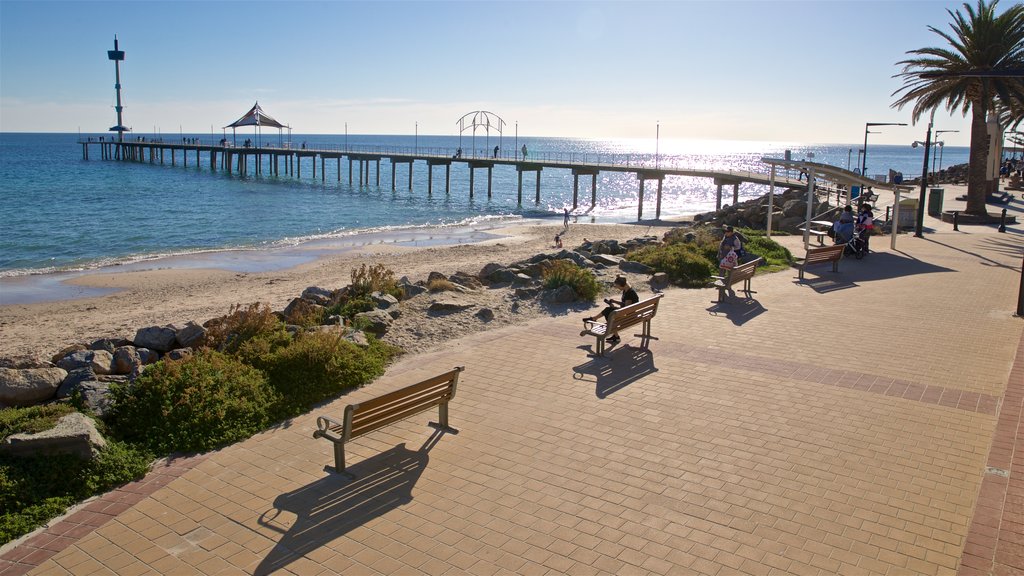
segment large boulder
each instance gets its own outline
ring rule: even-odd
[[[282,314],[287,323],[298,324],[302,324],[307,320],[321,313],[324,307],[302,298],[294,298],[286,307],[283,311]]]
[[[106,442],[91,419],[76,411],[59,419],[54,427],[49,430],[34,434],[15,434],[8,437],[0,444],[0,452],[10,455],[71,454],[83,459],[89,459],[105,446]]]
[[[331,303],[333,295],[333,291],[320,287],[312,286],[307,288],[301,293],[301,298],[323,306],[327,306]]]
[[[68,355],[81,350],[85,350],[88,348],[82,344],[75,344],[66,347],[61,350],[51,357],[51,361],[54,365],[63,358]]]
[[[207,330],[198,324],[190,321],[183,327],[176,329],[175,336],[178,348],[197,348],[203,346],[206,342],[207,334]]]
[[[122,346],[114,350],[113,359],[112,374],[130,374],[143,364],[142,360],[138,351],[134,346]]]
[[[108,352],[113,353],[116,348],[131,343],[123,338],[102,338],[96,340],[89,344],[88,348],[91,350],[104,350]]]
[[[138,348],[145,348],[156,351],[160,353],[164,353],[177,347],[176,332],[174,328],[167,326],[152,326],[144,328],[138,330],[133,340],[133,344]]]
[[[473,307],[472,303],[465,302],[454,298],[445,298],[447,299],[436,300],[431,303],[428,308],[428,311],[434,313],[447,313],[461,311]]]
[[[67,371],[71,371],[80,368],[87,367],[97,374],[108,374],[112,373],[113,363],[113,355],[105,350],[81,350],[68,355],[57,362],[57,366]]]
[[[80,383],[76,391],[85,408],[100,417],[105,417],[111,407],[112,403],[110,396],[110,385],[114,383],[123,384],[128,382],[128,377],[124,376],[99,376],[97,380],[87,380]]]
[[[379,309],[388,309],[397,306],[399,303],[398,299],[390,294],[379,292],[374,292],[369,295],[371,299]]]
[[[85,382],[97,381],[97,376],[88,366],[69,371],[61,383],[56,393],[55,398],[60,399],[68,398],[77,391],[80,391]]]
[[[377,309],[366,312],[359,313],[354,316],[354,320],[360,325],[365,325],[365,330],[377,335],[381,335],[387,332],[390,328],[393,322],[393,318],[384,310]]]
[[[591,259],[596,263],[602,264],[610,266],[618,266],[624,260],[621,256],[605,254],[594,254]]]
[[[0,368],[0,407],[20,407],[32,405],[52,399],[68,372],[61,368],[53,368],[42,368],[20,369]]]
[[[643,274],[653,274],[654,269],[642,263],[628,260],[622,260],[619,264],[619,268],[624,272]]]
[[[464,272],[458,271],[456,273],[448,277],[448,280],[453,283],[472,290],[482,288],[482,284],[478,278]]]
[[[541,298],[543,302],[560,304],[569,303],[575,301],[577,296],[572,287],[568,285],[563,285],[557,288],[543,291]]]

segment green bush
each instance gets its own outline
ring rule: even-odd
[[[763,258],[769,270],[776,270],[790,267],[794,262],[794,258],[788,249],[763,235],[752,235],[747,235],[748,240],[744,247],[749,254]]]
[[[658,271],[666,273],[671,281],[686,287],[702,287],[706,286],[711,276],[717,272],[717,266],[714,262],[717,252],[717,247],[713,248],[712,256],[709,260],[706,248],[693,243],[681,242],[656,246],[649,246],[636,250],[628,255],[628,259],[640,262]]]
[[[19,408],[7,408],[0,410],[0,440],[4,439],[13,434],[20,433],[34,434],[50,429],[62,417],[75,411],[74,407],[67,404],[50,404]]]
[[[274,412],[275,417],[284,418],[302,413],[318,402],[334,397],[346,390],[363,386],[382,374],[387,362],[394,355],[394,349],[374,339],[370,339],[370,346],[364,349],[344,339],[339,333],[313,332],[299,335],[292,344],[260,359],[255,366],[267,373],[271,385],[276,392],[279,400]]]
[[[0,457],[0,514],[0,546],[33,530],[47,521],[59,515],[76,502],[142,477],[148,470],[153,457],[150,452],[108,439],[108,445],[93,460],[85,460],[69,455],[47,455],[24,457]]]
[[[579,299],[594,301],[602,288],[592,271],[580,267],[569,260],[557,260],[543,272],[544,287],[548,289],[558,288],[564,285],[571,286]]]
[[[356,295],[344,298],[326,311],[325,316],[334,315],[339,315],[346,319],[351,320],[359,313],[374,310],[377,304],[367,295]]]
[[[210,347],[223,352],[234,353],[248,340],[265,334],[283,330],[284,326],[282,322],[266,303],[253,303],[244,309],[238,305],[232,306],[227,315],[212,322],[208,328],[207,341]]]
[[[387,268],[382,264],[375,264],[369,267],[364,263],[357,269],[352,269],[350,289],[353,296],[367,296],[374,292],[386,293],[400,299],[403,293],[394,277],[394,272]]]
[[[162,361],[150,367],[132,384],[112,387],[112,413],[108,423],[113,432],[121,438],[147,447],[159,454],[181,451],[204,451],[246,438],[262,429],[269,423],[268,408],[274,401],[274,394],[263,374],[237,359],[212,350],[204,350],[178,361]]]

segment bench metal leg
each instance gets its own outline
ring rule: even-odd
[[[446,401],[441,403],[438,405],[439,411],[439,422],[429,422],[428,425],[435,428],[454,434],[458,434],[458,430],[449,426],[448,417],[448,402]]]
[[[837,259],[833,261],[833,265],[832,270],[834,273],[838,273],[839,261],[839,259]]]
[[[334,450],[335,464],[333,472],[334,472],[351,480],[355,480],[355,475],[346,471],[345,459],[344,442],[332,442],[334,445]]]

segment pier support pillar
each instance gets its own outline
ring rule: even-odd
[[[175,154],[175,149],[173,148],[171,148],[171,160],[172,166],[175,166],[176,164]]]
[[[396,191],[396,165],[393,159],[391,162],[391,187],[392,191]]]
[[[475,167],[470,163],[470,173],[469,196],[471,200],[474,195],[474,185]]]
[[[597,175],[596,171],[592,176],[591,207],[592,209],[596,207],[596,193]]]
[[[446,195],[450,193],[450,164],[446,164],[445,169],[445,191]]]
[[[722,203],[722,188],[723,184],[717,184],[716,205],[716,210],[720,210]]]
[[[576,210],[578,203],[578,193],[579,175],[575,173],[573,175],[573,204],[572,209]]]
[[[316,160],[317,158],[315,154],[311,157],[312,173],[312,178],[315,180],[317,172],[316,167]]]
[[[408,164],[409,168],[408,173],[408,190],[411,191],[413,186],[413,167],[414,163],[411,159]]]
[[[341,161],[341,157],[340,155],[337,159],[337,182],[340,182],[341,180],[342,166]]]
[[[522,179],[523,181],[522,174],[522,170],[518,170],[518,192],[517,203],[520,207],[522,204]]]
[[[322,183],[325,183],[326,172],[325,165],[326,158],[325,157],[321,155],[321,175]]]
[[[739,182],[737,182],[733,184],[733,206],[735,207],[738,203],[738,194]]]
[[[536,172],[536,184],[535,205],[540,203],[541,190],[540,169],[538,168]]]
[[[659,178],[658,183],[656,205],[656,219],[660,221],[660,217],[662,201],[663,180]]]
[[[432,196],[432,166],[433,165],[428,162],[428,196]]]
[[[643,205],[644,197],[644,180],[642,176],[640,176],[639,181],[638,216],[638,221],[642,220]]]
[[[351,156],[349,156],[348,159],[349,170],[348,171],[348,180],[349,186],[352,186],[353,178],[353,160]]]
[[[379,187],[380,171],[380,158],[376,158],[376,181],[375,183],[377,187]]]
[[[488,171],[488,186],[487,195],[488,199],[492,199],[492,175],[493,167],[489,165],[487,169]]]

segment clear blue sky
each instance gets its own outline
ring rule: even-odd
[[[658,124],[661,138],[831,143],[862,142],[865,122],[911,122],[910,108],[898,111],[890,107],[901,81],[892,78],[907,50],[943,43],[927,26],[949,29],[947,9],[961,8],[960,1],[892,1],[542,2],[538,1],[470,2],[278,2],[274,1],[74,2],[0,0],[0,131],[101,132],[115,124],[113,64],[106,59],[116,33],[127,56],[122,68],[126,124],[138,132],[218,132],[258,100],[268,113],[300,133],[344,133],[346,121],[351,134],[413,134],[457,135],[456,120],[468,111],[489,110],[501,116],[521,136],[653,138]],[[916,126],[884,128],[869,141],[878,144],[904,144],[924,139],[927,118]],[[960,115],[939,111],[935,129],[962,131],[942,136],[949,145],[967,145],[970,123]]]

